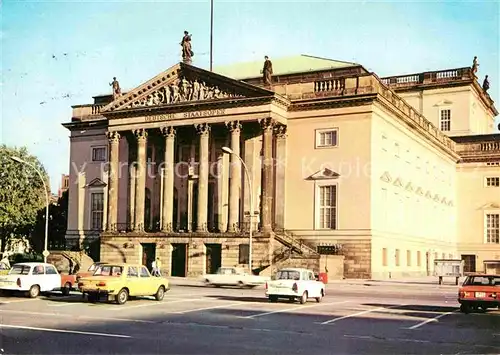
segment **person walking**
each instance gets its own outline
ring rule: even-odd
[[[161,276],[161,265],[162,265],[160,260],[158,257],[156,260],[156,272],[154,276],[162,277]]]

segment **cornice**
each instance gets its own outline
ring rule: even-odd
[[[295,100],[291,102],[291,105],[288,110],[291,111],[301,111],[332,108],[345,107],[356,106],[361,104],[364,105],[372,103],[375,98],[376,98],[377,94],[366,94],[362,95],[342,96],[333,97],[329,97],[314,99]]]

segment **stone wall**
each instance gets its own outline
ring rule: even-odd
[[[341,239],[336,242],[343,245],[344,267],[344,278],[367,279],[371,279],[371,243],[370,239],[362,240],[341,240]]]

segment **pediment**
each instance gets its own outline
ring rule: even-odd
[[[447,200],[444,196],[441,200],[442,205],[443,204],[447,204],[448,201]]]
[[[383,181],[388,183],[392,181],[392,178],[388,172],[384,172],[381,176],[380,179]]]
[[[406,190],[411,192],[414,191],[414,188],[412,183],[410,182],[408,182],[405,188]]]
[[[426,198],[430,198],[431,200],[432,197],[432,193],[428,190],[425,195]]]
[[[424,194],[423,189],[420,187],[419,186],[416,190],[416,193],[421,196],[425,195]]]
[[[439,202],[440,201],[440,197],[439,194],[435,194],[434,197],[434,201]]]
[[[123,110],[145,107],[159,107],[207,101],[240,100],[247,98],[259,98],[275,96],[274,92],[240,81],[235,80],[212,72],[183,63],[178,63],[170,68],[125,94],[118,97],[101,110],[101,114]]]
[[[323,169],[318,171],[312,175],[307,178],[307,180],[320,180],[333,179],[337,179],[340,175],[334,171],[330,169],[326,168]]]
[[[478,209],[483,210],[500,209],[500,204],[496,203],[488,203],[483,205]]]
[[[94,188],[99,187],[105,187],[108,185],[99,178],[95,178],[86,185],[86,187],[90,187]]]
[[[393,185],[399,187],[403,187],[403,183],[401,179],[402,178],[398,178],[394,181]]]

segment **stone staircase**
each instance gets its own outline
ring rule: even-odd
[[[315,249],[313,246],[307,244],[302,240],[296,237],[293,233],[283,230],[276,232],[274,239],[279,242],[286,247],[291,251],[303,256],[319,257],[319,253]]]
[[[66,274],[70,273],[75,273],[79,270],[86,270],[94,263],[93,259],[88,256],[85,252],[81,251],[51,251],[47,259],[47,262],[55,265],[57,269],[61,272]]]

